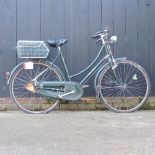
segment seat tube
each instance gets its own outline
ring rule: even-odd
[[[68,80],[70,81],[70,78],[67,66],[66,65],[64,58],[62,54],[60,46],[57,47],[60,53],[61,57],[65,70],[65,71],[67,75]]]

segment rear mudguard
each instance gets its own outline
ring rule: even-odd
[[[18,67],[19,67],[23,64],[27,62],[30,62],[28,61],[24,61],[20,63],[16,66],[15,66],[11,72],[7,81],[7,85],[9,85],[12,77],[14,74],[14,73]],[[55,65],[48,61],[39,61],[41,62],[45,62],[50,65],[51,65],[55,68],[57,69],[55,70],[59,70],[58,71],[62,77],[63,81],[65,80],[65,77],[61,70]]]
[[[98,71],[94,79],[94,88],[96,93],[96,97],[97,101],[100,101],[99,97],[99,93],[97,89],[97,83],[100,73],[107,68],[110,64],[110,62],[108,62],[102,66]],[[117,58],[114,60],[118,61],[127,60],[127,58],[125,57],[121,57],[123,58]]]

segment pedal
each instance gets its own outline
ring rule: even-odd
[[[90,86],[88,85],[83,85],[82,89],[83,88],[88,88]]]

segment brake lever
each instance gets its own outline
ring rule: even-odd
[[[100,37],[99,39],[94,42],[97,43],[102,39]]]
[[[97,34],[105,33],[102,31],[98,31],[98,32],[95,33]]]

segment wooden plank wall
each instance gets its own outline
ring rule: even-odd
[[[96,56],[100,46],[95,44],[91,37],[95,32],[101,30],[107,26],[111,29],[111,34],[116,34],[118,37],[118,43],[113,47],[114,51],[115,57],[122,57],[126,56],[130,59],[139,63],[146,69],[150,77],[152,85],[152,94],[155,94],[155,69],[155,15],[154,17],[155,9],[155,0],[0,0],[0,77],[0,97],[8,96],[9,94],[8,88],[5,83],[6,83],[4,76],[5,72],[11,70],[15,65],[21,61],[17,57],[16,52],[12,48],[16,46],[16,41],[20,39],[35,40],[44,40],[62,38],[67,38],[70,42],[62,47],[66,62],[71,74],[75,73],[88,66],[95,57]],[[88,95],[93,95],[93,80],[89,82],[92,86],[88,91]]]

